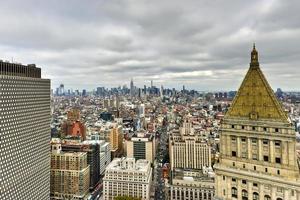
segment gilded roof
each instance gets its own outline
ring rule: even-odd
[[[273,91],[267,81],[259,66],[258,58],[258,54],[254,45],[251,55],[251,60],[250,67],[236,95],[233,101],[231,106],[225,116],[225,118],[232,117],[239,117],[251,119],[255,120],[259,119],[276,120],[274,121],[288,122],[288,117],[287,115],[278,101]]]

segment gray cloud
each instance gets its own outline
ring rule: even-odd
[[[300,40],[300,14],[297,10],[300,6],[300,2],[296,0],[284,1],[275,0],[233,1],[188,0],[184,1],[176,0],[168,0],[164,1],[156,0],[95,0],[85,1],[79,0],[67,1],[57,0],[47,1],[29,0],[25,1],[17,0],[11,0],[0,3],[0,59],[9,60],[13,57],[15,61],[25,63],[35,63],[42,68],[43,76],[51,78],[53,87],[62,82],[68,87],[93,89],[98,86],[116,86],[126,84],[133,78],[138,87],[149,83],[152,78],[157,85],[162,84],[169,87],[180,87],[185,84],[187,88],[202,90],[221,90],[237,89],[248,68],[249,56],[253,41],[257,43],[261,66],[273,88],[280,87],[286,90],[298,90],[300,70],[299,66]]]

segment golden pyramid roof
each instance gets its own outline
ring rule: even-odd
[[[254,44],[251,54],[251,60],[250,67],[235,97],[233,101],[231,106],[225,116],[226,119],[232,117],[237,118],[237,117],[250,119],[255,120],[259,119],[264,120],[270,120],[274,121],[289,122],[288,117],[281,106],[276,97],[273,91],[267,81],[259,66],[258,57],[258,53],[256,50]]]

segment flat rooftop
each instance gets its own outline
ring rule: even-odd
[[[37,78],[41,78],[41,68],[37,68],[35,64],[31,64],[25,65],[18,63],[12,63],[5,61],[0,60],[0,73],[1,75],[16,76],[24,77]]]
[[[144,172],[147,172],[150,166],[150,162],[146,160],[142,159],[136,161],[135,158],[115,158],[107,167],[108,170],[126,171]]]

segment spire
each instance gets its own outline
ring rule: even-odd
[[[258,57],[258,53],[255,47],[255,43],[253,43],[253,49],[251,53],[251,60],[250,67],[259,67]]]
[[[279,121],[284,122],[288,122],[288,118],[286,114],[275,96],[273,91],[267,81],[259,66],[257,54],[258,54],[255,48],[255,45],[253,45],[253,49],[251,53],[251,60],[250,67],[236,95],[228,112],[226,113],[225,118],[231,117],[236,118],[244,118],[254,120],[259,120],[257,119],[266,120]]]

